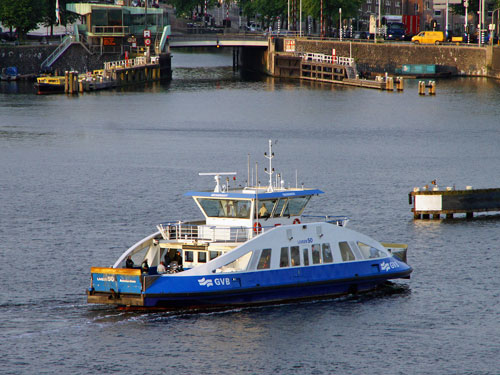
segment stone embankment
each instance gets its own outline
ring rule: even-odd
[[[400,68],[404,64],[434,64],[442,66],[459,75],[470,76],[484,76],[496,78],[500,78],[500,46],[488,46],[484,47],[457,45],[423,45],[382,43],[378,44],[363,42],[307,40],[303,39],[296,39],[296,53],[309,52],[331,54],[334,48],[337,56],[353,57],[360,71],[393,74],[396,68]]]

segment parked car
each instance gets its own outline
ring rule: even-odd
[[[3,31],[1,27],[0,30],[0,40],[9,41],[15,41],[18,39],[18,35],[16,31]]]
[[[368,39],[369,35],[366,31],[355,31],[353,34],[353,38],[356,39]]]

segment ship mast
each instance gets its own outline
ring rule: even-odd
[[[265,171],[269,176],[269,185],[267,191],[268,192],[273,192],[272,176],[274,172],[274,170],[272,167],[272,160],[274,156],[274,154],[272,151],[272,140],[269,140],[269,154],[266,153],[264,154],[267,159],[269,159],[269,171],[266,167],[265,170]]]

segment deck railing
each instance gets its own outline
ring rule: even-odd
[[[303,53],[302,57],[304,61],[319,62],[333,64],[343,65],[347,66],[351,66],[355,63],[353,58],[344,57],[314,53]]]
[[[178,221],[159,224],[157,228],[165,240],[182,241],[190,240],[195,241],[224,242],[238,243],[247,241],[256,236],[267,231],[274,229],[276,225],[266,226],[256,226],[252,227],[236,226],[226,227],[202,224],[194,222],[185,222]],[[345,226],[349,220],[346,216],[322,216],[302,215],[301,218],[305,223],[310,222],[325,222],[339,226]]]

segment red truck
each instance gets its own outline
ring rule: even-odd
[[[406,36],[410,38],[420,32],[420,16],[418,15],[403,15],[402,18],[402,22],[404,23],[406,30]]]

